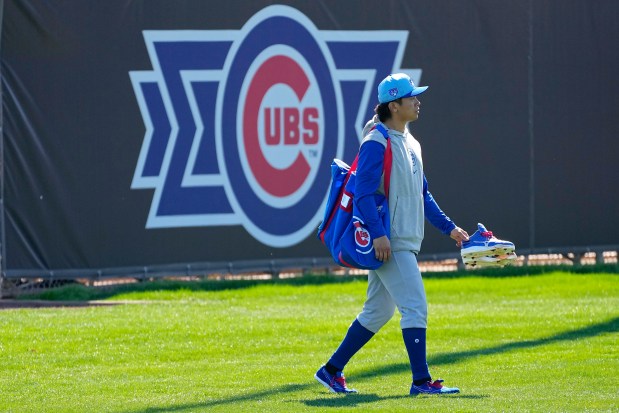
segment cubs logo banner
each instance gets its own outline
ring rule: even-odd
[[[314,233],[323,212],[330,180],[330,164],[333,158],[352,159],[358,148],[362,126],[373,114],[378,83],[390,72],[407,72],[418,85],[421,69],[404,69],[400,67],[408,35],[407,31],[320,31],[304,14],[289,6],[275,5],[260,10],[238,30],[143,31],[144,39],[153,71],[130,71],[131,82],[146,126],[146,132],[131,185],[132,189],[155,189],[145,226],[149,229],[162,228],[215,226],[241,226],[258,241],[272,247],[288,247],[299,243]]]

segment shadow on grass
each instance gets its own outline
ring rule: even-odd
[[[348,394],[344,395],[340,394],[336,395],[326,394],[323,396],[318,398],[306,400],[301,400],[302,403],[308,406],[315,407],[357,407],[364,404],[373,403],[377,402],[381,400],[406,398],[408,396],[399,396],[381,397],[375,394]]]
[[[601,334],[619,332],[619,317],[617,317],[605,322],[596,324],[578,329],[563,332],[544,338],[507,343],[492,347],[480,349],[457,352],[441,353],[428,357],[428,364],[431,366],[436,366],[453,364],[465,361],[471,358],[506,353],[512,351],[531,348],[559,342],[575,340],[594,337]],[[395,363],[355,374],[357,378],[370,377],[378,375],[387,375],[405,372],[410,370],[409,363]]]
[[[567,331],[544,338],[507,343],[483,349],[438,354],[427,359],[430,366],[454,364],[473,358],[532,348],[554,343],[594,337],[601,334],[619,332],[619,316],[604,322],[577,329]],[[133,413],[147,413],[180,412],[244,402],[259,401],[270,396],[279,395],[284,399],[286,393],[292,393],[306,390],[312,387],[324,392],[323,387],[313,381],[301,383],[280,386],[265,390],[221,399],[185,404],[176,406],[154,407],[143,410],[132,410]],[[410,397],[405,395],[382,397],[374,394],[326,395],[317,398],[297,401],[308,406],[330,408],[351,407],[378,402],[382,400],[405,398]],[[387,376],[410,371],[409,363],[395,363],[360,372],[355,375],[355,379],[368,378],[378,376]],[[487,395],[477,395],[457,394],[446,396],[451,398],[470,399],[479,399],[491,397]]]
[[[619,331],[619,316],[606,322],[593,325],[574,330],[567,331],[544,338],[507,343],[498,346],[485,349],[452,353],[443,353],[431,358],[430,363],[439,365],[444,364],[452,364],[471,357],[483,356],[509,352],[515,350],[526,349],[553,343],[567,341],[572,341],[580,339],[593,337],[605,333],[615,333]]]
[[[196,409],[201,409],[216,406],[252,401],[258,401],[273,395],[278,394],[292,393],[298,391],[304,390],[310,385],[303,383],[305,384],[291,384],[277,387],[267,390],[243,394],[223,399],[212,400],[201,402],[191,403],[175,406],[171,406],[153,407],[142,410],[131,410],[128,412],[139,413],[155,413],[193,411]],[[230,411],[233,411],[232,406]]]
[[[307,406],[314,407],[332,408],[349,407],[358,407],[364,404],[373,403],[386,400],[403,399],[413,399],[415,398],[408,395],[389,396],[383,397],[374,394],[350,394],[346,395],[333,395],[332,397],[326,396],[314,399],[302,400],[300,401]],[[471,395],[454,394],[450,395],[445,395],[440,397],[464,399],[477,399],[488,398],[488,395]],[[431,395],[416,396],[422,398],[427,397],[436,397]]]
[[[244,289],[262,285],[291,285],[295,286],[312,285],[320,285],[358,281],[367,281],[367,275],[351,275],[347,276],[327,275],[306,275],[299,277],[283,279],[259,280],[208,280],[192,281],[170,280],[159,280],[101,287],[90,287],[77,283],[32,294],[22,294],[17,298],[24,300],[77,301],[101,300],[112,298],[117,295],[136,292],[189,290],[187,291],[218,291]],[[558,271],[576,274],[604,273],[619,274],[619,264],[564,266],[537,266],[494,268],[465,271],[467,270],[444,272],[428,272],[423,274],[424,278],[452,278],[478,276],[493,278],[521,276],[536,276]]]

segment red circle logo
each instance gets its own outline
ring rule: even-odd
[[[355,240],[356,244],[363,248],[367,247],[370,243],[371,238],[369,232],[364,228],[360,226],[357,226],[355,230]]]
[[[312,83],[306,72],[297,61],[283,54],[273,54],[265,59],[259,66],[250,80],[243,109],[243,144],[250,174],[264,194],[272,199],[291,197],[301,190],[310,178],[320,153],[319,143],[321,134],[321,108],[314,104],[315,98],[310,95]]]

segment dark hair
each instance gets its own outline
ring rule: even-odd
[[[391,102],[387,102],[385,103],[381,103],[375,106],[374,112],[378,115],[380,122],[384,122],[392,117],[391,113],[388,106]],[[399,104],[403,103],[402,102],[402,98],[398,98],[398,99],[393,100]]]

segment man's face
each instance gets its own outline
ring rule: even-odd
[[[415,95],[414,97],[401,98],[399,104],[397,100],[391,103],[390,104],[390,108],[393,118],[398,121],[407,123],[408,122],[412,122],[418,119],[420,110],[420,102]]]
[[[420,102],[415,95],[412,97],[402,98],[400,108],[399,106],[398,112],[402,120],[409,122],[415,121],[418,119],[420,111]]]

